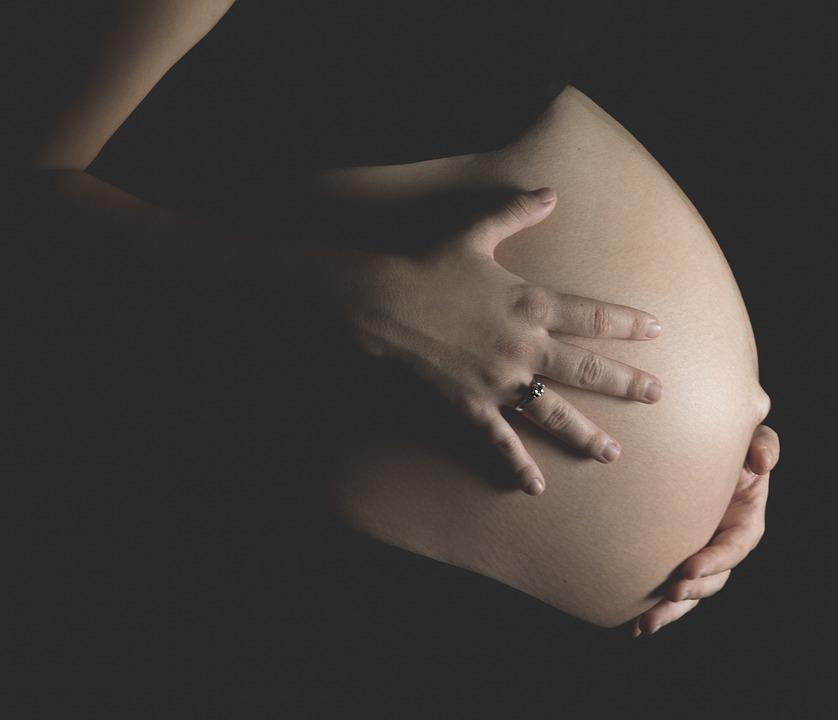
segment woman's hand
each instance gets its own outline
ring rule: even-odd
[[[610,395],[651,403],[661,397],[661,382],[651,374],[550,336],[550,331],[576,336],[644,340],[656,337],[662,329],[653,315],[633,308],[562,293],[524,281],[494,261],[494,248],[505,238],[546,218],[555,206],[556,194],[549,188],[514,196],[505,206],[475,222],[451,240],[420,259],[388,255],[352,303],[352,324],[358,345],[369,354],[403,360],[428,381],[468,418],[482,427],[514,471],[520,488],[535,496],[544,490],[544,477],[512,427],[502,416],[499,405],[516,406],[526,393],[535,375],[546,376],[562,383]],[[547,388],[542,396],[526,405],[522,412],[536,424],[601,462],[610,462],[620,454],[619,443],[557,393]]]
[[[707,546],[683,562],[680,568],[680,577],[667,584],[663,599],[636,619],[632,627],[633,636],[638,637],[643,631],[651,635],[661,627],[675,621],[694,608],[702,598],[712,596],[726,584],[731,572],[759,543],[765,531],[765,512],[769,487],[769,475],[779,459],[780,447],[777,432],[761,424],[755,431],[734,494],[713,538]]]

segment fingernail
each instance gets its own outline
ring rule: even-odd
[[[605,446],[602,455],[606,462],[610,462],[617,458],[620,453],[619,447],[612,441]]]
[[[644,399],[649,402],[655,402],[659,400],[662,394],[662,386],[656,381],[650,381],[645,390]]]
[[[526,487],[526,491],[532,495],[538,495],[542,493],[545,487],[543,481],[539,478],[532,478],[529,482]]]
[[[646,334],[646,338],[653,338],[657,337],[660,333],[662,328],[660,324],[656,321],[652,321],[647,325]]]
[[[553,189],[548,187],[544,187],[546,188],[541,188],[532,192],[533,195],[537,198],[544,204],[549,204],[555,201],[556,197],[555,193]]]
[[[681,599],[682,601],[688,599],[690,595],[690,590],[688,589],[684,591],[681,597]]]
[[[654,634],[661,628],[663,624],[659,623],[653,627],[649,633],[650,635]]]

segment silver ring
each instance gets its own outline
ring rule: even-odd
[[[528,389],[526,395],[514,409],[518,411],[522,411],[525,405],[542,396],[545,390],[545,386],[541,381],[533,380]]]

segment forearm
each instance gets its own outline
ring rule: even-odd
[[[24,216],[19,226],[28,228],[26,242],[53,248],[48,257],[70,259],[68,272],[75,273],[77,282],[104,279],[118,288],[123,282],[119,275],[131,276],[139,268],[143,282],[133,286],[153,304],[161,299],[152,295],[164,291],[168,281],[178,288],[177,295],[188,305],[190,287],[197,298],[212,296],[217,300],[242,303],[241,312],[265,311],[264,302],[271,303],[270,313],[277,324],[284,322],[283,313],[328,312],[345,321],[344,305],[363,278],[369,281],[384,258],[332,246],[307,238],[266,237],[230,230],[150,203],[81,171],[36,171],[27,175],[19,193]],[[142,306],[143,297],[133,298]],[[200,301],[193,312],[200,312]]]

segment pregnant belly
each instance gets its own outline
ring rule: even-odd
[[[498,192],[552,185],[559,197],[550,218],[504,241],[495,253],[499,263],[532,283],[646,310],[662,319],[663,335],[651,342],[573,338],[567,340],[656,374],[663,381],[664,398],[650,406],[568,387],[547,379],[547,383],[621,442],[622,456],[609,466],[578,456],[519,413],[503,411],[545,473],[547,490],[540,497],[530,497],[503,482],[503,464],[467,423],[404,370],[362,360],[347,363],[335,376],[352,385],[337,413],[348,432],[334,446],[331,494],[336,512],[352,527],[384,542],[494,578],[588,622],[613,628],[639,614],[659,600],[659,588],[679,563],[709,542],[732,494],[754,428],[766,414],[768,398],[759,386],[755,346],[749,320],[734,278],[711,232],[677,185],[634,137],[582,92],[569,85],[528,129],[501,151],[401,165],[337,169],[321,176],[319,189],[326,205],[323,215],[360,241],[416,249],[427,239],[439,237],[476,209],[493,207]]]

